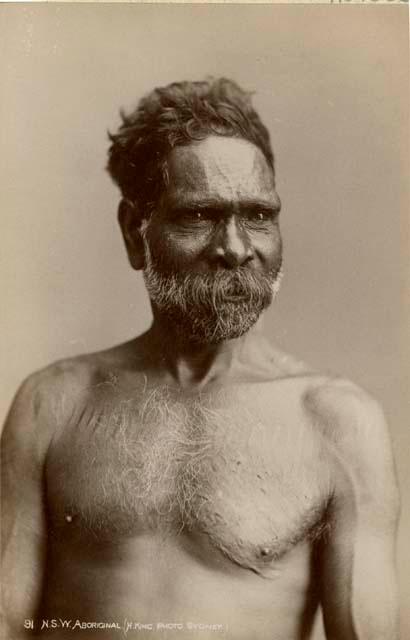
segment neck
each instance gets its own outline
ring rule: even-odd
[[[170,330],[169,324],[163,325],[160,318],[154,316],[154,321],[146,336],[151,353],[155,353],[166,373],[181,386],[187,388],[197,388],[233,375],[249,361],[257,343],[261,340],[260,331],[261,320],[248,332],[239,338],[223,341],[215,344],[203,343],[196,343],[180,337],[177,333]]]

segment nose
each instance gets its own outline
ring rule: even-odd
[[[214,244],[214,256],[219,264],[225,267],[234,268],[244,265],[253,259],[253,250],[250,242],[245,230],[241,228],[233,215],[227,220],[220,222],[221,226],[217,233]]]

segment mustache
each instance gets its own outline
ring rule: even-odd
[[[245,298],[249,304],[256,304],[259,300],[271,297],[271,279],[263,275],[254,273],[244,268],[239,268],[234,271],[220,271],[210,274],[186,274],[185,281],[187,285],[191,290],[192,302],[204,306],[209,303],[215,310],[228,299],[237,298]]]
[[[245,267],[238,267],[233,270],[219,270],[207,273],[179,272],[162,272],[153,266],[148,265],[147,274],[150,284],[150,288],[156,289],[157,302],[162,302],[157,298],[166,293],[168,299],[178,293],[177,297],[181,311],[189,311],[192,306],[209,308],[216,311],[225,303],[232,303],[234,298],[245,302],[250,306],[268,305],[271,301],[276,287],[279,288],[282,270],[280,264],[276,269],[264,274]]]

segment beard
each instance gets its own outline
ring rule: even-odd
[[[222,341],[237,338],[245,334],[257,321],[261,314],[271,303],[279,291],[283,273],[281,256],[276,268],[266,273],[260,273],[245,267],[239,267],[235,269],[223,269],[209,273],[200,273],[173,271],[154,261],[146,241],[145,250],[146,265],[143,272],[144,281],[153,306],[172,328],[172,332],[185,340],[196,343],[216,344]]]

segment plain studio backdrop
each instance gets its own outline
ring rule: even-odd
[[[403,599],[410,598],[410,551],[405,542],[410,529],[408,454],[410,447],[406,378],[405,327],[410,317],[404,307],[408,257],[407,192],[408,146],[408,23],[406,6],[156,5],[1,5],[1,34],[0,38],[2,169],[2,212],[1,271],[4,287],[2,299],[2,416],[6,412],[16,388],[29,373],[57,359],[104,348],[135,336],[150,325],[150,311],[141,276],[129,269],[116,221],[119,194],[106,173],[107,128],[114,131],[119,124],[118,107],[132,108],[145,92],[172,81],[224,75],[255,91],[254,103],[270,130],[277,161],[277,185],[283,204],[281,220],[285,251],[285,278],[279,298],[264,320],[265,333],[281,346],[322,370],[339,373],[361,384],[382,402],[391,425],[403,499],[398,565]],[[403,612],[403,637],[410,637],[409,613]]]

